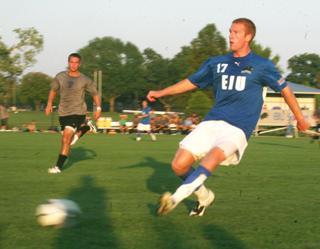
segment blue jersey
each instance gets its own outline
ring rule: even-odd
[[[141,119],[140,122],[140,123],[145,124],[150,124],[150,114],[151,108],[149,107],[145,107],[147,108],[143,108],[141,111],[141,114],[144,115],[149,115],[146,117]]]
[[[204,120],[222,120],[243,130],[248,140],[252,132],[256,125],[260,115],[263,103],[263,87],[268,86],[278,93],[288,85],[282,78],[280,74],[271,61],[261,57],[251,51],[246,57],[233,57],[232,53],[222,56],[213,57],[209,59],[202,65],[198,71],[191,75],[188,79],[199,88],[203,88],[209,86],[213,87],[215,98],[215,104],[206,116]]]

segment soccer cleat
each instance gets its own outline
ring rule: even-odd
[[[72,141],[71,141],[70,145],[73,145],[78,141],[79,137],[79,136],[75,134],[73,137]]]
[[[213,201],[214,201],[215,197],[214,193],[210,190],[208,190],[208,197],[204,200],[200,201],[200,200],[196,202],[196,206],[190,211],[189,216],[193,216],[198,217],[199,215],[199,217],[203,216],[206,209],[207,208],[211,205],[212,205]]]
[[[158,212],[158,215],[162,216],[168,214],[170,212],[177,206],[172,199],[172,194],[170,192],[166,192],[161,196],[160,200]]]
[[[48,171],[49,174],[56,174],[61,173],[61,171],[59,167],[57,166],[55,166],[48,169]]]
[[[156,141],[157,140],[155,135],[154,134],[150,134],[152,141]]]
[[[136,137],[136,141],[141,141],[141,137]]]
[[[97,129],[95,125],[93,124],[91,120],[89,120],[88,122],[87,120],[87,124],[90,128],[90,131],[94,133],[97,133]]]

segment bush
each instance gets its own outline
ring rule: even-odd
[[[213,104],[212,102],[214,102],[202,91],[196,91],[191,94],[191,96],[187,102],[186,109],[185,107],[185,112],[188,116],[189,115],[192,113],[196,113],[202,117],[204,117],[208,112],[211,108]]]

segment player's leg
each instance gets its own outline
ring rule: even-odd
[[[53,173],[53,174],[57,173],[61,173],[62,169],[64,164],[67,159],[70,152],[70,144],[73,137],[75,133],[75,128],[71,126],[65,126],[63,130],[63,132],[61,140],[61,147],[60,152],[57,159],[56,164],[54,167],[48,169],[48,173]]]
[[[150,123],[149,125],[146,125],[146,130],[147,132],[150,136],[152,141],[156,141],[156,136],[152,131]]]
[[[191,166],[193,165],[191,157],[193,157],[191,153],[185,153],[182,151],[178,152],[185,155],[180,157],[181,162],[185,162],[185,164],[178,164],[175,157],[173,164],[174,171],[184,179],[182,185],[177,189],[173,195],[166,193],[163,196],[162,203],[167,203],[167,205],[159,208],[158,213],[161,215],[165,215],[173,209],[183,200],[192,194],[193,192],[198,191],[198,195],[202,194],[207,197],[203,199],[208,199],[209,205],[211,204],[214,198],[213,192],[204,187],[204,182],[211,174],[214,169],[217,168],[220,163],[225,160],[225,156],[223,151],[217,147],[211,150],[205,157],[201,162],[198,168],[194,170]],[[188,162],[192,163],[189,167],[186,167],[187,163]]]
[[[63,166],[69,155],[70,151],[71,142],[77,130],[80,129],[81,125],[85,123],[85,115],[71,115],[69,116],[59,117],[60,124],[63,131],[61,142],[61,146],[60,153],[57,160],[56,164],[57,165],[53,167],[48,169],[49,174],[50,173],[60,173],[62,170]]]
[[[74,145],[77,141],[89,131],[90,131],[90,127],[87,125],[83,124],[79,129],[74,135],[70,143],[70,145]]]
[[[97,132],[96,128],[93,124],[91,120],[85,121],[85,117],[84,119],[82,115],[80,115],[79,117],[79,121],[80,123],[79,127],[73,137],[70,145],[74,145],[77,141],[89,131],[96,133]],[[80,117],[81,116],[81,119]]]
[[[195,162],[196,160],[194,155],[190,152],[182,148],[180,148],[177,152],[172,162],[172,168],[176,175],[182,179],[182,181],[186,180],[188,176],[192,174],[195,170],[192,166]],[[199,209],[200,207],[209,205],[213,202],[214,198],[214,193],[203,184],[197,188],[194,192],[198,200],[195,207],[191,210],[190,215],[193,216],[197,213],[199,213]]]
[[[199,167],[189,176],[186,179],[180,187],[176,191],[172,196],[173,203],[178,203],[189,196],[193,192],[198,192],[198,200],[197,204],[194,209],[190,212],[190,216],[202,216],[206,208],[211,205],[215,198],[214,193],[210,190],[199,191],[199,186],[203,186],[203,185],[206,180],[215,170],[222,163],[227,165],[231,162],[234,163],[238,163],[241,157],[238,152],[239,151],[238,147],[235,142],[226,140],[220,143],[215,147],[211,149],[201,161]],[[246,141],[244,141],[244,145],[246,146]],[[243,154],[244,147],[242,151]]]
[[[196,162],[195,158],[193,154],[187,150],[183,148],[179,148],[176,153],[173,160],[172,161],[171,166],[172,164],[172,169],[177,176],[183,179],[184,177],[188,175],[190,170],[193,171],[192,165]]]
[[[195,156],[190,152],[184,149],[180,148],[177,152],[173,161],[172,162],[172,168],[176,175],[179,176],[184,182],[195,170],[192,166],[196,160],[195,161]],[[195,206],[190,212],[190,216],[201,216],[204,214],[205,208],[212,204],[214,200],[214,195],[213,191],[209,189],[203,184],[202,184],[192,192],[196,195],[197,199],[196,205]]]
[[[205,208],[212,203],[214,199],[214,195],[212,191],[204,188],[203,183],[219,165],[222,163],[226,165],[239,163],[243,153],[247,145],[246,137],[242,130],[222,121],[204,121],[195,129],[180,143],[180,147],[185,149],[195,156],[202,159],[198,168],[192,172],[187,168],[183,168],[184,162],[177,163],[174,159],[174,168],[176,173],[181,175],[189,173],[182,184],[170,198],[169,198],[167,193],[165,197],[170,200],[172,208],[163,212],[159,212],[159,214],[165,214],[170,211],[180,202],[194,192],[198,196],[199,205],[195,208],[197,212],[191,212],[190,215],[202,216]],[[180,161],[184,157],[179,157]]]
[[[142,137],[143,128],[143,124],[139,123],[137,127],[136,140],[137,141],[141,141]]]
[[[187,150],[180,147],[177,151],[171,164],[172,169],[177,176],[184,181],[194,170],[192,167],[195,161],[195,158],[193,154]],[[160,202],[158,212],[159,215],[163,215],[171,211],[176,205],[173,201],[169,192],[165,192],[160,199]]]
[[[208,144],[206,140],[210,137],[206,133],[206,128],[204,124],[200,124],[196,129],[185,137],[180,143],[180,148],[178,149],[172,162],[172,168],[176,175],[184,181],[193,173],[194,169],[192,166],[197,159],[203,157],[203,154],[207,152],[210,148],[210,144]],[[158,211],[159,214],[165,214],[170,211],[175,207],[172,203],[172,198],[167,198],[168,194],[166,192],[160,200],[160,207]],[[195,192],[196,196],[198,191],[200,192],[208,192],[206,191],[200,191],[202,189],[207,189],[203,185],[199,187],[199,189]],[[168,204],[164,203],[168,201]]]

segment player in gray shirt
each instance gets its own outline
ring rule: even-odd
[[[59,111],[59,120],[63,133],[62,137],[60,153],[57,160],[56,165],[48,169],[48,173],[61,173],[63,165],[69,155],[71,143],[75,141],[91,129],[86,123],[86,117],[87,107],[85,101],[85,96],[86,92],[91,95],[96,106],[96,110],[94,113],[94,118],[98,119],[101,113],[100,98],[95,83],[79,71],[79,69],[81,62],[81,57],[78,53],[73,53],[68,56],[68,71],[64,71],[57,74],[52,83],[48,98],[47,106],[45,110],[46,116],[53,112],[53,101],[59,92],[60,98],[58,113]]]

